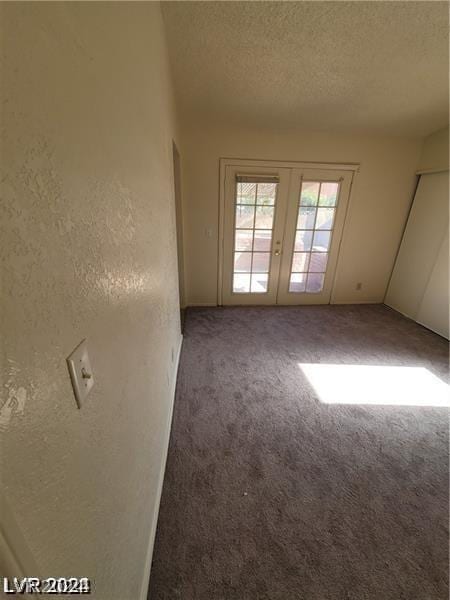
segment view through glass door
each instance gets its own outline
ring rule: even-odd
[[[225,176],[223,259],[223,272],[222,291],[224,304],[300,304],[329,303],[350,188],[352,172],[337,170],[283,168],[273,169],[227,166]]]
[[[281,258],[281,248],[283,236],[290,179],[290,169],[270,168],[254,168],[249,170],[238,167],[227,167],[225,182],[223,257],[223,304],[276,304]]]

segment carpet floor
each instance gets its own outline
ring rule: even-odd
[[[448,344],[444,339],[382,305],[270,307],[191,309],[187,312],[168,457],[150,580],[149,600],[448,600],[448,412],[446,408],[408,405],[408,388],[417,367],[436,381],[447,380]],[[322,382],[337,393],[343,382],[325,369],[313,384],[299,365],[405,366],[405,388],[379,399],[389,404],[363,404],[384,375],[379,368],[375,379],[365,370],[363,379],[344,370],[344,380],[350,388],[359,381],[361,404],[325,404],[317,390]],[[424,401],[432,404],[433,389]]]

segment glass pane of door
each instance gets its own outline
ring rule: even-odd
[[[272,240],[278,182],[261,181],[238,177],[236,182],[233,261],[233,294],[260,294],[267,293],[271,260]]]
[[[333,231],[340,182],[302,181],[300,189],[293,255],[291,264],[289,284],[289,293],[320,293],[323,289]]]

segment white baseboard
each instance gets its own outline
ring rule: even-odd
[[[383,304],[393,310],[397,312],[408,319],[411,320],[432,332],[448,340],[449,337],[446,331],[438,330],[420,321],[408,314],[403,312],[396,307],[385,303]]]
[[[335,301],[333,300],[329,303],[332,305],[336,304],[337,305],[362,304],[383,304],[383,301],[379,299],[363,300],[351,299],[353,300],[343,300]],[[218,307],[217,303],[189,303],[185,308],[206,307]],[[281,306],[304,306],[302,305],[282,305],[274,304],[272,305],[263,305],[272,307]],[[238,305],[241,306],[246,306],[250,307],[253,305]],[[311,306],[312,304],[308,305]]]
[[[175,395],[177,377],[183,338],[180,334],[180,340],[177,352],[171,384],[170,397],[170,404],[164,439],[163,457],[161,462],[156,499],[149,538],[141,589],[139,600],[147,600],[148,591],[154,544],[158,519],[159,509],[164,479],[169,443],[171,428]]]
[[[218,306],[217,303],[188,303],[186,307],[186,308],[195,307],[216,307]]]
[[[403,316],[411,320],[415,321],[415,318],[412,316],[404,312],[394,305],[388,304],[386,302],[382,303],[389,308],[397,312]]]
[[[352,299],[354,300],[345,300],[333,301],[329,303],[332,305],[349,305],[354,304],[352,305],[365,304],[383,304],[383,301],[378,299],[376,301],[375,299],[369,300],[356,300]]]
[[[449,334],[445,331],[439,330],[435,328],[431,327],[427,324],[424,323],[420,321],[416,321],[416,323],[447,340],[449,340]]]

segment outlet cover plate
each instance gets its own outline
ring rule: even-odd
[[[72,385],[78,408],[81,408],[86,398],[94,385],[94,379],[87,348],[87,341],[85,338],[77,347],[67,359],[68,367],[71,379]]]

